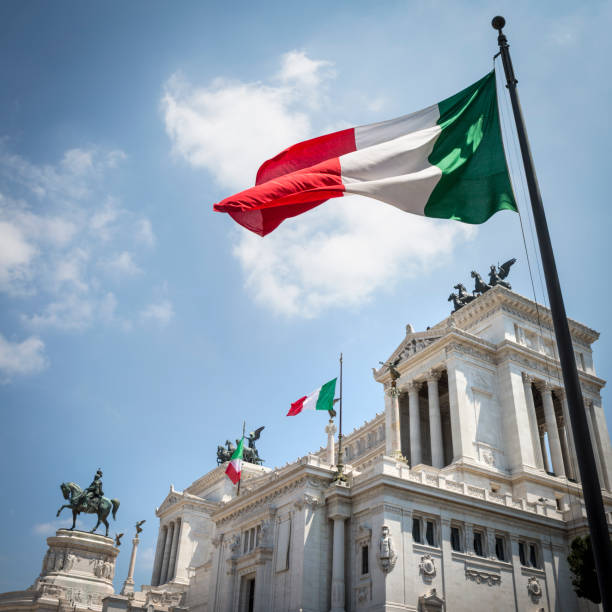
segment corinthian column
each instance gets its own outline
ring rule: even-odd
[[[442,468],[444,465],[442,430],[440,409],[438,385],[438,381],[441,375],[440,371],[430,370],[427,374],[429,413],[430,437],[432,465],[437,468]]]
[[[540,384],[540,389],[542,396],[546,425],[548,436],[548,441],[550,450],[553,470],[556,476],[565,477],[562,452],[552,396],[552,390],[550,385],[546,382]]]
[[[171,549],[171,545],[174,529],[174,523],[170,523],[167,527],[166,538],[164,548],[164,553],[161,572],[159,585],[167,583],[168,570],[168,566],[170,558]]]
[[[409,396],[409,411],[410,433],[410,450],[411,468],[422,462],[421,443],[420,415],[419,404],[419,390],[421,383],[416,381],[412,381],[407,385]]]
[[[399,412],[399,391],[395,386],[391,386],[386,391],[387,395],[391,398],[392,408],[391,433],[391,456],[399,460],[403,460],[404,458],[402,454],[401,445],[400,415]]]
[[[533,378],[524,372],[523,371],[522,377],[524,388],[524,392],[526,400],[527,410],[535,464],[535,468],[544,469],[542,452],[536,414],[532,388]]]
[[[570,472],[570,476],[574,478],[578,482],[580,482],[580,476],[578,466],[572,425],[570,420],[566,394],[564,389],[560,389],[558,392],[561,402],[565,425],[566,439],[569,447],[570,461],[570,466],[567,467]]]

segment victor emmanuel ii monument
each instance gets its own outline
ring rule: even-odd
[[[554,611],[593,610],[597,608],[574,593],[567,561],[569,541],[587,531],[573,440],[548,309],[510,290],[506,278],[513,259],[499,267],[492,266],[488,284],[474,272],[476,299],[464,300],[451,316],[422,332],[408,325],[396,349],[372,375],[381,388],[382,411],[344,438],[347,484],[335,482],[337,458],[333,423],[327,426],[328,445],[276,470],[245,462],[240,497],[224,473],[223,463],[181,491],[172,488],[157,510],[160,525],[151,584],[143,587],[144,592],[181,595],[181,606],[195,612],[414,610],[483,611]],[[596,375],[592,347],[600,334],[583,324],[569,320],[606,510],[612,522],[612,451],[600,393],[606,382]]]
[[[218,465],[180,492],[172,487],[156,512],[160,521],[151,584],[135,591],[130,572],[121,594],[112,594],[111,578],[117,549],[110,538],[61,529],[49,542],[49,551],[33,590],[22,592],[21,610],[57,610],[34,605],[34,599],[68,593],[67,579],[94,582],[98,591],[79,589],[83,606],[65,609],[219,612],[442,611],[586,611],[598,608],[573,592],[567,558],[570,540],[587,532],[574,444],[548,309],[512,291],[505,279],[513,260],[492,269],[488,284],[474,272],[475,290],[472,296],[458,283],[454,313],[422,332],[408,324],[397,346],[373,375],[381,390],[381,412],[372,407],[372,418],[343,439],[346,482],[335,480],[337,457],[334,421],[326,425],[327,445],[277,469],[261,466],[252,432],[250,462],[243,463],[240,496],[224,472],[232,443],[218,448]],[[600,334],[580,322],[569,321],[607,515],[612,523],[612,450],[600,394],[605,382],[596,374],[592,346]],[[69,494],[73,503],[84,503],[88,490]],[[0,596],[0,610],[16,609],[5,606],[10,593]]]

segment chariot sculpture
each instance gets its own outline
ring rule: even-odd
[[[489,273],[489,283],[485,282],[479,273],[473,270],[471,272],[471,277],[474,279],[475,285],[474,289],[470,295],[463,284],[459,283],[453,287],[458,291],[449,295],[448,300],[453,302],[454,308],[453,312],[455,312],[492,288],[497,285],[501,285],[508,289],[511,289],[511,284],[504,280],[508,276],[511,266],[516,263],[516,259],[512,258],[500,266],[491,265]]]

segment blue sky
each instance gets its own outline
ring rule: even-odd
[[[383,396],[370,371],[400,343],[407,322],[422,330],[448,315],[451,285],[512,256],[519,258],[510,279],[518,292],[533,298],[517,215],[504,211],[477,229],[448,221],[428,221],[358,198],[338,199],[287,223],[262,241],[210,209],[213,203],[251,184],[259,163],[294,141],[337,129],[390,118],[425,107],[462,89],[491,69],[497,41],[489,19],[503,13],[569,315],[603,333],[594,346],[597,374],[608,379],[612,365],[607,282],[610,258],[609,171],[612,6],[608,3],[446,2],[232,3],[194,2],[6,2],[0,3],[0,330],[1,488],[5,492],[0,517],[0,591],[26,588],[38,574],[47,536],[70,520],[53,518],[62,501],[58,483],[71,480],[87,486],[98,466],[104,470],[104,493],[122,501],[114,531],[125,531],[129,542],[136,520],[146,519],[136,573],[136,584],[149,583],[157,523],[154,513],[172,483],[180,490],[214,466],[216,445],[239,435],[243,418],[250,429],[266,425],[259,447],[267,465],[281,465],[325,443],[325,419],[312,413],[286,420],[288,404],[337,374],[337,353],[345,352],[345,430],[350,430],[383,409]],[[119,558],[116,585],[119,589],[127,571],[130,544],[126,544]],[[542,286],[536,270],[536,295],[542,300]],[[510,168],[517,168],[515,148],[511,147]],[[520,205],[526,202],[515,174]],[[603,390],[609,423],[609,391]]]

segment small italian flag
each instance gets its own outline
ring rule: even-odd
[[[229,463],[225,473],[229,477],[233,484],[237,484],[241,477],[241,471],[243,455],[244,437],[240,441],[237,448],[232,455]]]
[[[322,410],[332,410],[334,401],[336,383],[337,379],[336,378],[326,383],[308,395],[303,397],[292,403],[287,416],[293,416],[299,414],[303,409]]]
[[[228,213],[237,223],[264,237],[286,219],[303,213],[332,198],[350,194],[368,196],[407,212],[430,217],[453,219],[472,224],[481,224],[500,210],[517,210],[508,173],[501,136],[497,99],[495,75],[494,71],[458,93],[423,110],[383,122],[347,129],[295,144],[264,163],[258,170],[255,186],[215,204],[213,210]]]

